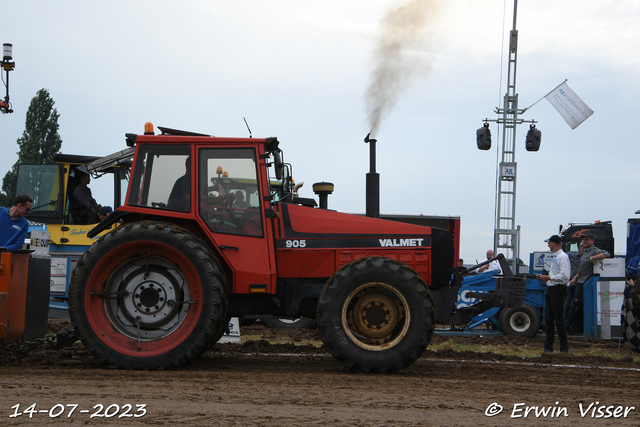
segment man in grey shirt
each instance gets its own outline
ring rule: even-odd
[[[578,251],[572,251],[567,253],[570,261],[571,270],[570,279],[574,277],[578,273],[580,262],[584,249],[584,247],[582,243],[579,244]],[[564,317],[565,321],[569,318],[570,308],[571,303],[572,303],[575,291],[575,286],[569,283],[567,289],[567,298],[564,307]]]
[[[608,252],[598,248],[594,245],[595,239],[593,235],[589,233],[583,233],[582,238],[582,243],[584,249],[577,272],[572,278],[570,282],[570,286],[575,286],[574,296],[571,304],[569,316],[566,323],[567,329],[571,334],[581,334],[583,325],[583,289],[584,283],[593,275],[593,267],[596,261],[611,257]]]

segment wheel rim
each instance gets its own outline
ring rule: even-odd
[[[150,241],[139,241],[119,247],[105,256],[92,272],[85,291],[85,306],[88,320],[94,332],[105,344],[119,352],[133,356],[146,357],[164,353],[179,345],[195,327],[201,312],[202,284],[194,266],[187,258],[168,245]],[[187,266],[181,269],[177,265]]]
[[[120,293],[127,296],[116,299],[104,299],[105,311],[111,322],[119,331],[131,338],[137,339],[138,335],[145,340],[160,338],[173,332],[183,322],[188,304],[181,304],[176,302],[190,301],[190,291],[184,275],[171,263],[156,257],[146,257],[130,261],[113,274],[107,283],[104,292],[112,294]]]
[[[510,319],[510,325],[512,329],[516,332],[524,332],[529,329],[531,325],[531,321],[530,317],[526,314],[522,312],[517,312],[512,315]]]
[[[393,287],[383,283],[372,282],[360,286],[347,297],[342,310],[342,322],[345,330],[352,342],[364,349],[375,351],[382,351],[395,346],[403,339],[409,329],[410,317],[410,311],[406,299]]]
[[[292,319],[290,319],[280,318],[276,320],[278,320],[283,323],[290,324],[294,324],[300,322],[302,318]]]

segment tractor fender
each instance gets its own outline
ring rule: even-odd
[[[87,237],[94,238],[102,232],[121,220],[125,217],[132,215],[138,216],[140,214],[129,212],[116,210],[99,223],[91,230],[87,233]]]

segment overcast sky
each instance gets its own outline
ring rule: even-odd
[[[389,12],[411,2],[400,0],[313,0],[161,1],[24,1],[4,2],[0,43],[12,43],[16,67],[10,76],[10,95],[14,113],[0,116],[0,136],[4,154],[0,160],[0,179],[17,159],[17,139],[22,135],[27,107],[39,89],[48,88],[58,110],[63,153],[103,156],[125,148],[124,133],[142,133],[145,122],[220,136],[247,136],[245,116],[255,137],[277,136],[297,182],[305,182],[300,196],[312,197],[311,184],[326,180],[336,185],[328,207],[341,211],[359,213],[365,212],[365,176],[369,168],[369,147],[362,140],[370,130],[365,93],[372,80],[383,19]],[[565,80],[595,114],[573,131],[545,99],[524,114],[526,120],[535,119],[543,137],[539,153],[523,149],[527,125],[518,126],[516,223],[522,227],[521,257],[528,261],[530,251],[547,249],[543,240],[556,233],[560,224],[613,220],[617,254],[626,252],[626,221],[640,206],[637,196],[638,97],[640,89],[640,2],[619,0],[519,0],[518,9],[519,46],[516,88],[520,108],[529,107]],[[462,222],[461,255],[467,262],[480,261],[493,243],[497,159],[501,143],[498,125],[492,123],[493,147],[489,152],[476,149],[475,132],[485,118],[494,119],[506,90],[507,37],[513,25],[513,0],[444,0],[428,8],[418,37],[401,54],[414,68],[393,91],[398,102],[382,116],[376,132],[382,213],[459,216]]]

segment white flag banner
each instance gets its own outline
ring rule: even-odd
[[[565,81],[545,97],[556,109],[573,130],[593,114],[593,111],[571,90]]]

